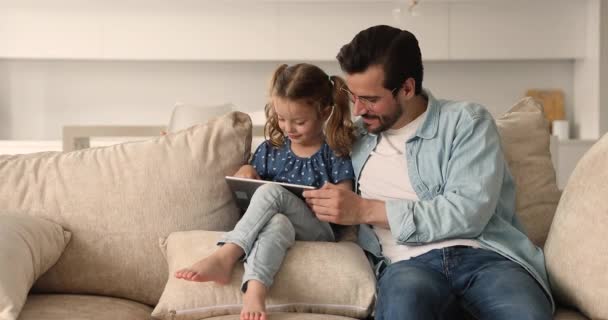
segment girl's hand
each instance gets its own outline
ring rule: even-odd
[[[244,165],[233,175],[236,177],[246,178],[253,179],[261,179],[256,170],[253,166],[249,165]]]

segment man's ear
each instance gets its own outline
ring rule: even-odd
[[[416,83],[414,79],[410,77],[405,80],[403,84],[401,89],[402,89],[405,99],[409,100],[410,99],[416,95]]]

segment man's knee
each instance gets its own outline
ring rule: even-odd
[[[397,301],[401,304],[405,303],[411,305],[416,305],[429,303],[443,298],[449,295],[449,288],[447,282],[443,280],[439,274],[428,268],[401,266],[396,266],[392,269],[390,265],[378,281],[378,298],[386,299],[389,301]]]
[[[480,319],[512,319],[549,320],[553,318],[551,301],[537,281],[522,267],[511,261],[503,261],[486,268],[481,272],[477,273],[475,283],[468,288],[463,297],[464,307]]]

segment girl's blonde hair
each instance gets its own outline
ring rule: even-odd
[[[346,156],[350,154],[355,137],[353,124],[351,119],[349,99],[347,93],[341,89],[345,84],[343,79],[337,76],[329,76],[317,66],[303,63],[290,66],[283,64],[276,69],[271,80],[269,93],[271,101],[266,105],[265,112],[267,119],[264,132],[267,138],[275,148],[284,144],[284,136],[279,126],[273,104],[274,98],[280,98],[292,101],[300,101],[317,109],[317,114],[320,119],[325,112],[331,113],[325,125],[325,131],[326,141],[331,149],[339,156]]]

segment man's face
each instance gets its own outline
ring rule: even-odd
[[[383,87],[384,73],[381,66],[377,65],[372,65],[363,72],[347,75],[345,79],[348,88],[355,98],[353,112],[355,116],[361,116],[364,124],[369,132],[377,134],[386,130],[394,126],[397,121],[403,116],[403,109],[393,95],[391,91]],[[396,88],[395,93],[401,88]]]

